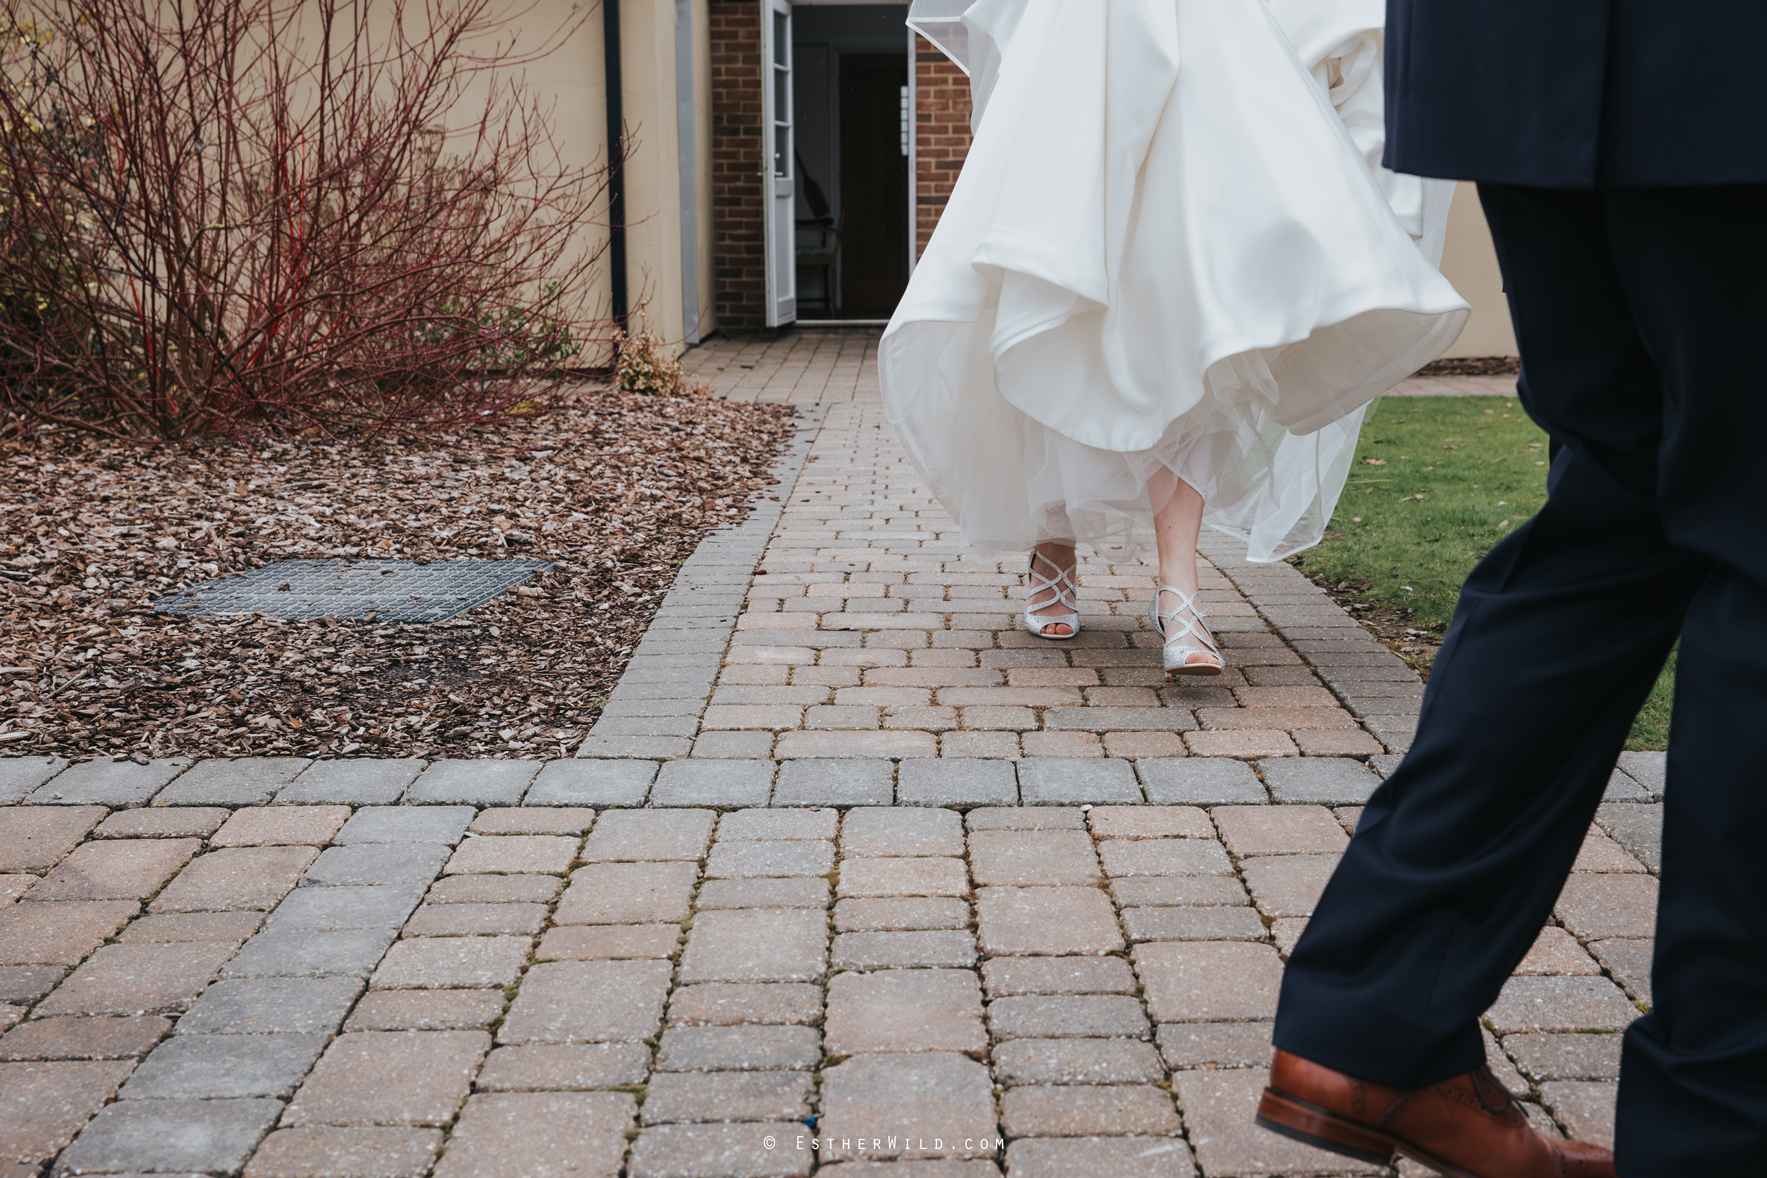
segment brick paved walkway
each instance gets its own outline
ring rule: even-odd
[[[0,759],[0,1015],[0,1177],[66,1173],[246,1174],[260,1178],[829,1175],[864,1178],[1378,1174],[1252,1128],[1280,969],[1367,796],[1404,746],[1420,688],[1411,672],[1286,566],[1246,566],[1226,542],[1208,540],[1207,596],[1233,671],[1206,687],[1163,686],[1155,639],[1138,618],[1152,584],[1147,565],[1085,564],[1086,637],[1055,647],[1014,631],[1018,568],[966,559],[881,421],[865,333],[801,334],[776,341],[713,344],[689,359],[722,393],[802,402],[807,418],[777,491],[747,524],[701,546],[578,758],[548,762],[58,762]],[[1555,916],[1487,1019],[1492,1061],[1544,1129],[1610,1136],[1618,1034],[1648,998],[1662,758],[1628,754]]]

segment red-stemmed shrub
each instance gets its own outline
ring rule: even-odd
[[[474,0],[33,0],[5,11],[0,54],[0,430],[54,423],[121,436],[172,438],[290,428],[340,433],[431,432],[543,405],[588,341],[603,339],[589,284],[604,235],[593,228],[608,173],[566,163],[548,110],[524,86],[522,68],[555,49],[576,26],[553,29],[529,47],[513,32],[535,13]]]

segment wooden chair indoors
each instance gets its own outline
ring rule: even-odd
[[[833,215],[824,191],[809,174],[800,155],[796,159],[798,173],[812,217],[796,220],[797,229],[816,232],[821,240],[816,247],[799,248],[796,253],[796,265],[801,269],[821,269],[823,276],[821,305],[827,314],[834,315],[840,307],[837,271],[844,220],[844,208],[838,217]],[[814,301],[801,299],[800,304]]]

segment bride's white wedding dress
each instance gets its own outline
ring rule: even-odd
[[[920,23],[971,75],[976,133],[963,172],[878,350],[885,406],[913,461],[972,546],[986,552],[1023,551],[1043,540],[1076,540],[1114,554],[1131,555],[1180,477],[1205,497],[1205,523],[1248,540],[1252,559],[1272,560],[1317,543],[1344,484],[1365,406],[1453,343],[1469,309],[1437,270],[1452,184],[1393,175],[1381,168],[1381,0],[916,0],[911,22],[931,8],[962,20]]]

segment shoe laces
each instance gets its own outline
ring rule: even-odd
[[[1499,1115],[1507,1112],[1513,1103],[1513,1096],[1497,1080],[1487,1064],[1469,1074],[1474,1092],[1482,1107],[1488,1112]]]

